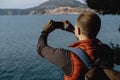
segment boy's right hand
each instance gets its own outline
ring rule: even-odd
[[[75,30],[73,25],[67,20],[62,20],[62,21],[64,24],[64,30],[74,33],[74,29]]]

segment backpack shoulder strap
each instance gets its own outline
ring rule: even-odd
[[[68,49],[71,51],[80,58],[89,70],[93,67],[93,62],[90,58],[86,53],[86,52],[79,48],[73,48],[69,47]]]

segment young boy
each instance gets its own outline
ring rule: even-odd
[[[60,49],[51,47],[47,44],[47,38],[50,33],[56,29],[60,29],[74,33],[76,38],[78,39],[78,41],[70,45],[69,47],[76,48],[80,48],[86,52],[88,56],[92,59],[93,62],[98,58],[102,55],[100,54],[104,54],[105,49],[103,47],[101,41],[96,38],[97,35],[100,29],[101,23],[101,21],[99,17],[96,13],[89,11],[87,11],[80,14],[76,21],[75,28],[75,30],[71,23],[67,20],[62,21],[60,22],[56,22],[51,20],[45,25],[38,42],[37,49],[39,54],[43,57],[47,59],[51,62],[59,67],[63,70],[64,74],[64,80],[84,80],[84,75],[87,71],[87,67],[85,65],[72,51],[64,49]],[[109,60],[106,60],[104,65],[108,67],[113,68],[113,62],[111,58],[107,58]],[[110,47],[106,46],[104,46],[108,48]],[[106,59],[106,57],[105,58],[102,59]]]

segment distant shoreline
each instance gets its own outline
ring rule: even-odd
[[[38,10],[40,9],[34,10],[33,10],[25,9],[27,10],[23,9],[24,10],[20,9],[0,9],[0,15],[45,15],[54,14],[52,15],[59,14],[80,14],[82,12],[87,10],[88,11],[95,11],[89,8],[85,7],[80,6],[82,7],[60,7],[53,9],[44,9]]]

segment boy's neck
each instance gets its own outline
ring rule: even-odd
[[[78,40],[80,41],[82,40],[91,39],[83,35],[80,35]]]

